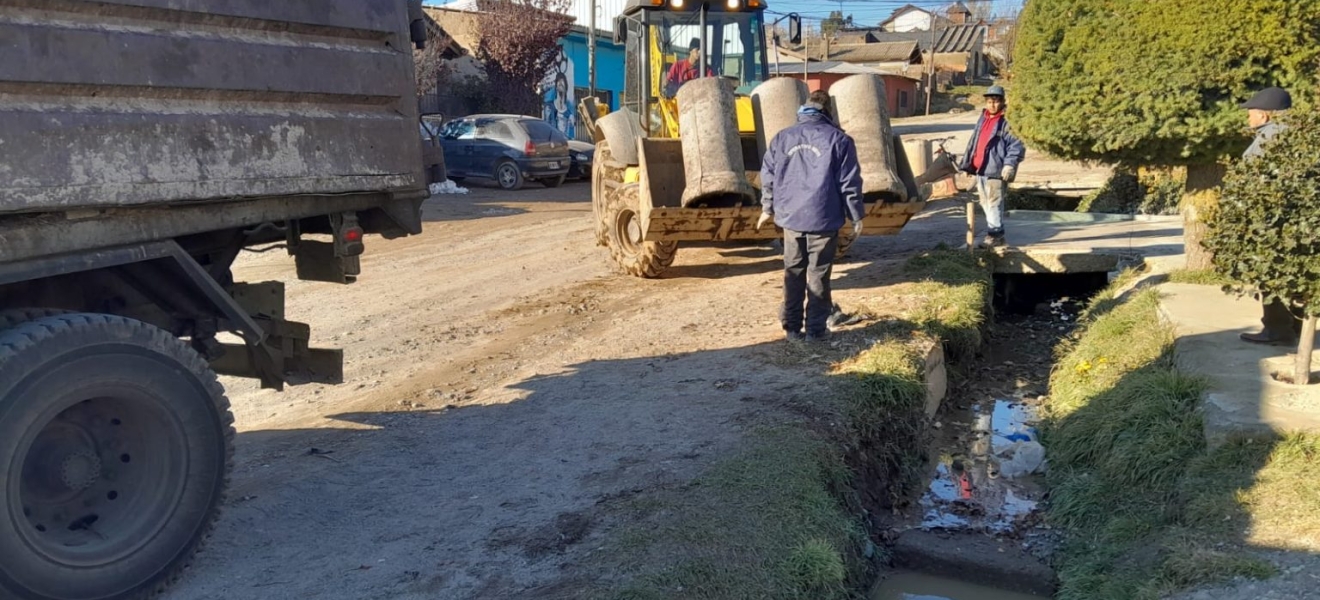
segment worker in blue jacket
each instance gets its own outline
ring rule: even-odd
[[[779,315],[788,340],[820,341],[829,337],[827,323],[832,307],[830,280],[840,230],[848,219],[852,221],[855,235],[861,235],[864,212],[861,174],[854,141],[832,122],[826,111],[830,101],[828,94],[816,90],[798,112],[798,122],[775,135],[762,162],[761,185],[763,213],[755,226],[757,230],[772,220],[784,230],[784,301]]]

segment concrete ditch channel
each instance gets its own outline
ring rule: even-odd
[[[1140,264],[1140,259],[1115,253],[1080,261],[1055,262],[1058,268],[1023,272],[1023,252],[987,255],[996,287],[986,344],[973,362],[962,365],[963,375],[947,385],[941,372],[933,377],[949,389],[947,396],[928,404],[935,434],[930,444],[928,478],[919,496],[911,502],[888,532],[894,570],[883,573],[869,596],[874,600],[1022,600],[1052,598],[1059,580],[1048,564],[1062,534],[1045,523],[1042,515],[1048,460],[1039,442],[1037,408],[1046,400],[1055,347],[1075,329],[1079,314],[1095,293],[1107,286],[1120,269]]]

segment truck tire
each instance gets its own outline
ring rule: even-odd
[[[228,401],[208,364],[185,343],[155,326],[117,316],[72,313],[33,320],[0,332],[0,487],[0,597],[39,600],[135,600],[156,595],[175,579],[207,537],[219,513],[231,466],[233,430]]]
[[[615,190],[611,196],[608,214],[610,249],[613,260],[625,273],[644,278],[656,278],[674,262],[678,242],[647,242],[642,239],[643,232],[641,228],[639,188],[638,184],[628,184]]]
[[[0,311],[0,332],[26,322],[47,317],[70,313],[71,311],[58,309],[38,308],[19,308]]]

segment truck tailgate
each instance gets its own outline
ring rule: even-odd
[[[407,0],[99,0],[10,0],[0,11],[0,45],[7,59],[0,61],[0,214],[218,201],[269,196],[419,192],[425,185],[418,128]]]

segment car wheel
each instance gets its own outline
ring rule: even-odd
[[[499,187],[506,190],[519,190],[523,185],[524,181],[520,169],[513,161],[505,160],[496,165],[494,174],[494,178]]]

